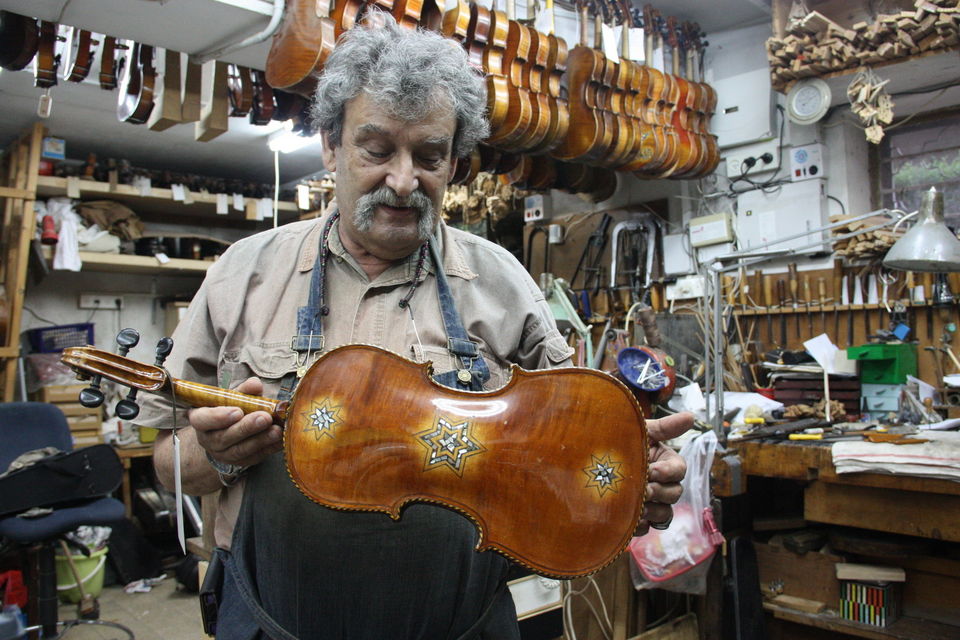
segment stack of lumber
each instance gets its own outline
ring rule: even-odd
[[[902,228],[894,232],[891,227],[887,227],[864,232],[834,243],[834,250],[837,256],[843,256],[849,259],[870,259],[883,256],[886,252],[901,236],[903,232]],[[885,216],[876,216],[852,222],[833,228],[832,232],[836,236],[841,236],[891,221]],[[831,216],[830,223],[837,223],[854,216]]]
[[[65,414],[70,430],[74,448],[80,448],[104,442],[102,431],[102,411],[100,407],[90,408],[82,406],[78,400],[80,391],[87,387],[87,383],[74,385],[52,385],[41,387],[33,396],[33,400],[54,404]]]
[[[768,39],[766,45],[773,87],[782,92],[793,80],[906,58],[929,51],[952,49],[960,44],[960,2],[956,0],[916,0],[915,9],[891,14],[880,14],[872,24],[862,20],[847,29],[817,11],[811,11],[801,18],[789,21],[785,37]]]

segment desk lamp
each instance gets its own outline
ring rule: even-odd
[[[944,206],[943,193],[932,187],[923,194],[916,224],[893,245],[884,258],[883,265],[887,268],[906,271],[931,272],[960,272],[960,241],[945,225],[943,212]]]

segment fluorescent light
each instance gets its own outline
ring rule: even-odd
[[[285,130],[281,130],[271,134],[268,138],[268,146],[271,151],[278,151],[284,153],[291,153],[299,150],[309,145],[320,142],[320,136],[304,136]]]

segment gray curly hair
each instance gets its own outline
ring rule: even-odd
[[[468,65],[466,53],[459,44],[434,32],[401,28],[390,14],[382,13],[344,33],[326,62],[315,93],[311,114],[314,126],[320,131],[327,132],[333,145],[341,145],[346,102],[364,92],[393,117],[404,122],[416,122],[437,107],[448,104],[453,108],[457,121],[457,129],[453,143],[453,156],[458,157],[468,156],[478,142],[489,136],[489,125],[486,118],[486,88],[482,74]]]

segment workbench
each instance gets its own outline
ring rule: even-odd
[[[819,524],[904,535],[934,541],[938,544],[960,542],[960,483],[947,480],[875,473],[838,474],[833,464],[830,441],[794,441],[765,439],[728,442],[726,451],[717,453],[712,470],[712,487],[715,497],[728,498],[750,493],[752,481],[759,486],[762,478],[796,482],[802,494],[802,520],[811,525]],[[896,562],[908,572],[903,599],[905,616],[888,627],[875,627],[846,621],[829,612],[818,614],[804,613],[765,602],[764,608],[775,624],[801,625],[809,631],[799,634],[780,630],[783,637],[830,637],[814,631],[811,627],[849,636],[882,639],[933,639],[960,638],[960,619],[956,619],[960,597],[960,559],[960,555],[952,554],[954,558],[922,556],[897,558]],[[800,577],[807,568],[790,568]],[[825,601],[828,608],[836,610],[837,602]],[[792,555],[799,561],[803,556]]]

